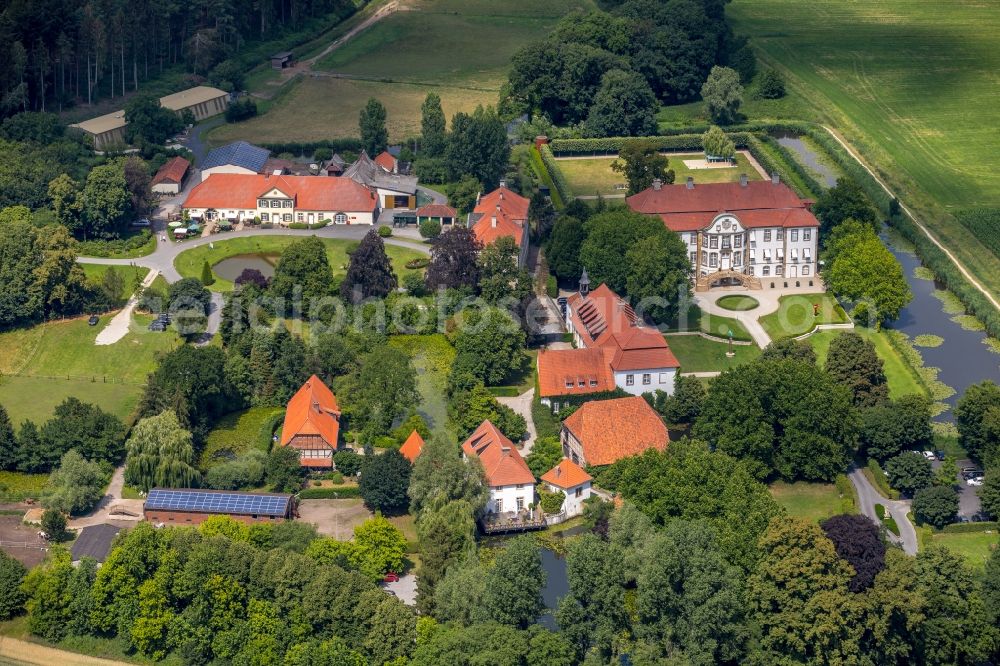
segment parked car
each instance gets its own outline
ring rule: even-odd
[[[930,461],[935,461],[936,457],[934,453],[930,451],[922,451],[921,453],[926,459]]]
[[[91,315],[88,319],[88,325],[90,326],[94,326],[98,324],[99,320],[99,319],[98,315],[94,314],[95,315]]]
[[[934,452],[934,454],[937,459],[937,460],[942,461],[944,460],[946,456],[944,451],[938,450]]]
[[[982,486],[984,481],[983,477],[980,476],[969,479],[965,482],[970,486]]]
[[[150,221],[146,218],[142,218],[135,220],[131,223],[131,226],[136,227],[150,227]]]
[[[152,332],[162,332],[166,331],[166,325],[159,321],[154,321],[149,324],[148,329]]]
[[[399,581],[399,575],[392,571],[386,573],[383,579],[383,583],[393,583]]]

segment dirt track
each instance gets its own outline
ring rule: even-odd
[[[8,657],[20,663],[48,666],[55,664],[62,666],[128,666],[128,662],[124,662],[87,656],[44,646],[13,638],[5,637],[0,637],[0,657]]]

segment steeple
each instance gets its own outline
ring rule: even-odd
[[[585,296],[589,293],[590,281],[586,270],[584,267],[579,283],[579,293]]]

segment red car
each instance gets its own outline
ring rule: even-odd
[[[399,575],[392,571],[386,573],[383,579],[383,583],[393,583],[399,581]]]

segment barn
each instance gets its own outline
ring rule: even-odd
[[[161,525],[197,525],[214,515],[226,515],[245,523],[278,521],[292,519],[294,512],[293,496],[289,494],[251,493],[197,489],[175,489],[153,488],[149,493],[143,505],[144,520]]]

